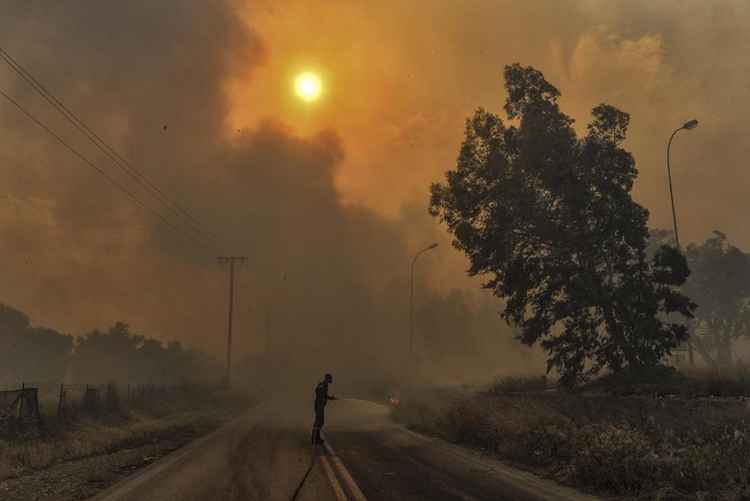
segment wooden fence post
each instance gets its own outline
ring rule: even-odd
[[[63,417],[64,409],[64,384],[62,383],[60,384],[59,397],[57,413],[58,418],[62,418]]]
[[[18,411],[18,415],[19,419],[23,419],[23,411],[25,396],[25,382],[22,382],[21,387],[21,392],[19,406]]]

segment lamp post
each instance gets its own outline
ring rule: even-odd
[[[691,130],[697,127],[698,123],[697,119],[694,119],[687,122],[673,132],[668,141],[666,157],[670,199],[673,223],[673,229],[677,248],[681,253],[680,239],[679,241],[678,227],[673,193],[671,173],[670,162],[670,152],[672,141],[677,133],[682,130]],[[688,348],[688,353],[690,364],[693,365],[694,361],[692,343],[689,337],[687,342]]]
[[[414,308],[413,304],[414,290],[414,270],[417,259],[423,254],[438,247],[438,243],[434,243],[416,253],[411,263],[410,276],[410,308],[409,321],[410,325],[409,348],[409,361],[411,366],[414,365],[413,356],[414,353],[413,348],[414,326]],[[410,387],[413,373],[413,367],[410,373]]]
[[[694,119],[687,122],[673,132],[668,142],[667,151],[667,168],[669,187],[672,214],[673,218],[673,226],[677,248],[681,250],[678,232],[678,228],[674,200],[670,164],[670,152],[672,141],[677,133],[682,130],[691,130],[697,127],[698,121]]]

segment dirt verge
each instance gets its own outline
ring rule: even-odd
[[[121,479],[143,467],[217,428],[237,414],[236,410],[212,410],[191,412],[157,418],[133,417],[128,422],[110,423],[80,422],[74,428],[52,439],[21,444],[0,444],[0,463],[4,479],[0,481],[0,499],[7,501],[70,501],[87,499]]]

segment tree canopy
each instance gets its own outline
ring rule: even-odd
[[[94,331],[78,338],[71,361],[72,371],[78,381],[111,381],[135,383],[174,383],[207,379],[221,372],[221,364],[203,353],[185,348],[178,342],[164,343],[132,332],[128,323],[116,322],[106,332]]]
[[[67,359],[73,347],[73,337],[58,332],[52,329],[40,327],[32,327],[29,317],[24,313],[10,306],[0,304],[0,383],[11,384],[33,381],[63,380]]]
[[[732,362],[732,345],[739,337],[750,336],[750,255],[729,244],[726,235],[719,231],[715,231],[703,244],[692,244],[688,246],[686,253],[692,273],[684,288],[685,293],[698,303],[694,324],[696,347],[703,358],[712,366],[729,366]]]
[[[198,351],[183,347],[179,342],[166,343],[133,333],[128,325],[118,321],[105,332],[95,330],[77,338],[63,334],[49,328],[32,326],[30,319],[24,312],[0,303],[0,384],[40,383],[61,382],[72,377],[75,381],[85,383],[99,383],[111,381],[139,383],[170,383],[212,379],[222,373],[221,364],[210,356]]]
[[[502,316],[519,330],[519,339],[529,345],[539,342],[548,353],[548,371],[555,367],[568,384],[608,367],[614,370],[658,364],[687,335],[684,324],[665,321],[662,314],[676,312],[689,317],[693,306],[677,289],[690,274],[684,257],[673,247],[661,246],[650,261],[646,256],[648,211],[633,200],[630,193],[637,173],[632,155],[623,148],[630,115],[604,103],[594,108],[586,136],[579,138],[573,128],[574,120],[559,110],[559,91],[536,69],[515,64],[505,68],[507,125],[499,116],[480,108],[466,121],[465,136],[455,168],[447,172],[445,182],[432,185],[430,212],[445,223],[453,236],[453,245],[467,255],[470,261],[469,275],[489,275],[484,286],[506,301]]]

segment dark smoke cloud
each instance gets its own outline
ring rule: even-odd
[[[517,61],[538,67],[563,92],[562,107],[583,129],[592,107],[605,101],[633,114],[627,147],[634,152],[640,174],[634,193],[652,213],[652,227],[671,226],[664,168],[665,140],[676,126],[695,116],[701,123],[698,129],[677,137],[673,151],[676,195],[683,241],[701,241],[716,227],[742,248],[750,246],[747,152],[748,117],[742,106],[749,98],[750,7],[744,0],[515,2],[510,0],[451,2],[306,2],[163,1],[59,2],[7,0],[0,2],[0,43],[97,131],[218,236],[218,249],[204,249],[177,236],[76,160],[5,103],[0,104],[0,184],[0,251],[5,263],[0,298],[28,312],[35,321],[75,333],[121,319],[153,336],[183,340],[222,354],[225,327],[226,275],[213,260],[218,253],[245,254],[251,259],[240,271],[237,310],[238,351],[246,353],[264,349],[267,316],[276,349],[296,347],[316,364],[374,359],[382,366],[403,366],[408,308],[408,263],[414,250],[436,239],[440,252],[425,256],[418,266],[418,291],[430,286],[443,298],[451,288],[476,289],[477,282],[464,278],[465,258],[450,250],[445,231],[425,214],[427,187],[455,163],[464,120],[478,105],[500,111],[504,98],[500,76],[503,65]],[[332,90],[316,113],[301,114],[281,96],[295,58],[314,60],[328,71]],[[102,157],[3,67],[0,85],[77,147],[119,176]],[[475,307],[486,299],[478,292],[468,301]],[[424,290],[422,300],[444,305]]]
[[[7,269],[0,291],[2,300],[26,310],[36,322],[76,333],[124,319],[139,332],[164,339],[175,338],[222,355],[225,337],[226,275],[214,261],[217,254],[244,254],[250,259],[239,270],[236,310],[236,344],[238,355],[264,350],[268,330],[271,350],[316,373],[326,367],[352,372],[363,369],[401,374],[405,362],[408,306],[409,218],[387,219],[362,206],[344,205],[335,182],[348,148],[334,129],[305,138],[298,136],[279,118],[269,118],[250,128],[228,133],[226,81],[237,76],[252,85],[254,73],[270,56],[268,47],[238,14],[234,2],[144,1],[83,3],[5,2],[0,24],[0,44],[121,153],[198,218],[204,228],[216,236],[216,248],[204,248],[181,237],[108,184],[98,173],[76,160],[6,103],[1,106],[3,144],[0,150],[0,179],[7,188],[0,204],[0,247]],[[0,71],[0,85],[77,147],[132,190],[135,186],[5,68]],[[425,221],[424,203],[413,217]],[[421,238],[436,231],[433,225],[425,233],[411,232]]]
[[[227,3],[157,2],[142,1],[67,5],[42,2],[12,2],[2,17],[2,45],[126,157],[196,214],[209,215],[215,194],[202,189],[218,176],[215,161],[225,147],[218,138],[227,108],[220,81],[234,63],[249,67],[261,63],[264,51],[259,39],[239,22]],[[219,293],[214,274],[203,266],[203,276],[186,272],[197,264],[198,253],[152,216],[138,208],[89,167],[75,159],[4,103],[3,108],[4,138],[2,179],[9,188],[5,202],[8,224],[3,226],[3,247],[13,265],[16,283],[24,285],[4,291],[6,299],[24,306],[37,318],[74,330],[125,317],[132,322],[173,335],[209,328],[206,322],[192,323],[189,316],[199,316],[194,305],[203,304],[203,316],[216,318],[216,300],[172,299],[187,289]],[[18,99],[121,182],[128,183],[104,158],[5,69],[0,80]],[[213,229],[217,218],[207,217],[203,224]],[[175,283],[170,278],[185,277]],[[183,308],[189,315],[176,313]]]

